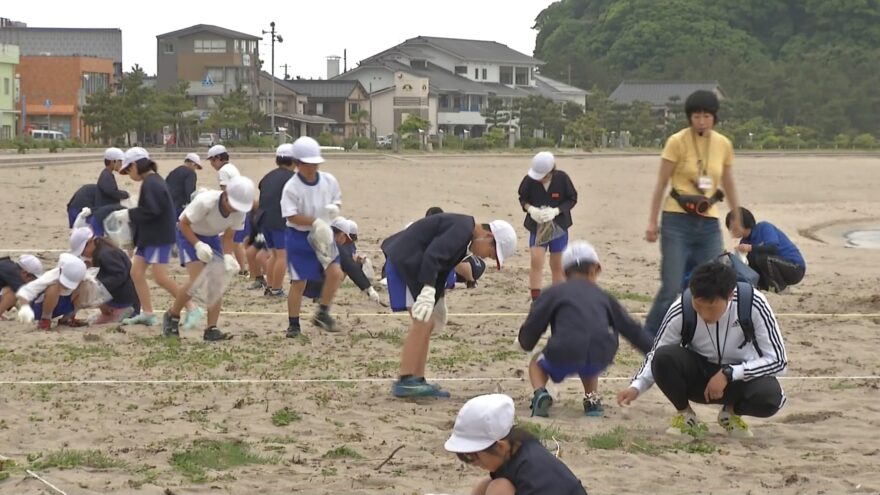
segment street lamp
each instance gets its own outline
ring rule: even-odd
[[[274,72],[275,66],[275,62],[274,58],[275,52],[275,42],[281,43],[283,42],[283,38],[275,32],[275,23],[273,20],[270,24],[270,31],[263,30],[261,34],[271,34],[271,77],[272,79],[270,105],[271,103],[271,125],[273,136],[274,138],[276,136],[275,119],[275,88],[276,84]],[[276,138],[280,144],[281,141],[281,133],[278,133]]]

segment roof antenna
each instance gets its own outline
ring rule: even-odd
[[[347,49],[344,49],[343,54],[343,73],[347,72]]]

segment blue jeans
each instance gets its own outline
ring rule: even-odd
[[[663,212],[661,219],[661,286],[655,298],[653,305],[646,318],[645,330],[656,335],[670,306],[682,291],[682,284],[687,270],[694,268],[700,264],[711,260],[724,252],[718,219],[702,217],[680,213]]]

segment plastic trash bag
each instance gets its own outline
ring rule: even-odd
[[[92,267],[88,269],[85,277],[77,289],[78,295],[76,300],[78,308],[97,308],[112,300],[112,296],[103,284],[97,280],[97,275],[100,269]]]
[[[210,307],[220,302],[230,282],[231,278],[226,269],[226,264],[223,257],[215,255],[214,259],[205,265],[202,271],[189,289],[188,293],[196,304],[200,306]]]
[[[362,267],[363,272],[368,279],[369,280],[375,280],[376,275],[375,270],[370,259],[365,257],[363,262]]]
[[[78,214],[74,221],[72,229],[76,229],[84,227],[89,227],[88,219],[92,214],[91,209],[85,206]]]
[[[310,245],[314,251],[323,269],[326,269],[339,255],[338,249],[336,245],[332,240],[328,245],[314,239],[313,232],[310,232],[307,238]]]
[[[537,224],[535,245],[544,245],[564,235],[566,231],[560,227],[553,221],[550,221]]]
[[[117,246],[123,249],[129,249],[133,247],[133,234],[130,223],[126,222],[121,222],[112,214],[105,217],[103,224],[106,237],[113,241]]]
[[[133,208],[137,206],[139,198],[137,194],[131,194],[128,198],[120,201],[121,206],[125,208]]]

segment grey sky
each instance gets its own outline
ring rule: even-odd
[[[290,64],[289,74],[307,77],[326,77],[326,55],[340,55],[347,47],[349,69],[365,58],[417,35],[493,40],[529,55],[533,54],[536,31],[532,30],[535,18],[552,0],[446,0],[439,2],[408,0],[323,0],[255,1],[217,0],[205,2],[186,0],[155,0],[137,3],[122,1],[93,1],[79,2],[46,0],[38,2],[22,1],[4,3],[0,16],[27,23],[30,27],[84,27],[121,28],[123,37],[123,54],[125,71],[138,62],[150,75],[156,71],[156,35],[201,23],[217,25],[257,36],[274,20],[284,43],[276,44],[276,75],[284,75],[283,64]],[[270,49],[267,35],[260,47],[261,57],[266,61],[265,68],[270,69]]]

